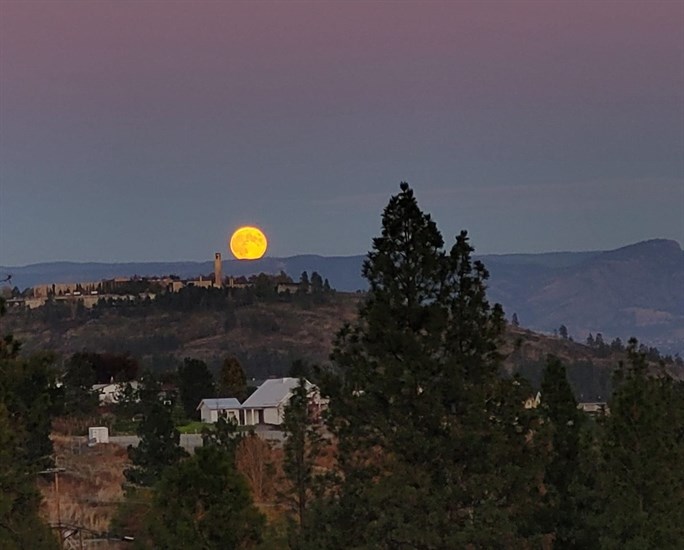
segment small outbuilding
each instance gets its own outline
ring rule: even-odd
[[[201,401],[197,407],[200,412],[201,421],[207,423],[217,423],[219,416],[227,419],[232,419],[241,424],[241,420],[240,416],[241,406],[237,398],[206,398]]]

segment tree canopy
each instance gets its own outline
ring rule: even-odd
[[[166,470],[161,479],[154,497],[149,533],[155,548],[165,548],[171,550],[204,550],[245,549],[254,548],[260,540],[265,523],[264,518],[254,505],[245,480],[236,470],[233,457],[218,446],[210,446],[205,448],[198,448],[193,456]]]
[[[443,238],[430,216],[421,211],[410,187],[403,183],[399,194],[391,198],[382,216],[382,233],[375,240],[362,269],[370,288],[357,322],[344,328],[339,334],[333,357],[340,374],[326,385],[330,400],[329,428],[338,439],[339,480],[327,504],[318,507],[317,530],[323,520],[329,527],[321,532],[308,531],[311,543],[333,548],[462,547],[467,545],[504,546],[534,539],[539,534],[526,531],[539,472],[539,451],[533,436],[537,417],[522,407],[530,390],[519,381],[505,380],[498,376],[501,358],[497,348],[504,328],[504,315],[499,305],[490,305],[486,298],[487,269],[474,260],[466,231],[460,232],[451,248],[445,251]]]
[[[20,343],[9,334],[0,338],[0,547],[9,550],[21,550],[27,548],[39,550],[57,549],[57,540],[46,524],[41,521],[38,514],[41,498],[35,485],[40,471],[53,465],[53,448],[49,437],[51,420],[59,407],[55,385],[56,373],[52,367],[53,356],[42,354],[26,358],[19,356]],[[4,300],[0,297],[0,317],[4,312]]]

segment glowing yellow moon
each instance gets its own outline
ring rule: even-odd
[[[246,259],[251,260],[261,258],[266,251],[268,243],[265,234],[259,228],[251,226],[244,226],[237,229],[232,235],[230,242],[230,250],[237,259]]]

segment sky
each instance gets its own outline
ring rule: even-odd
[[[216,250],[227,256],[230,232],[244,223],[261,227],[269,238],[269,256],[364,254],[379,231],[382,210],[403,180],[412,185],[422,209],[432,214],[448,243],[462,229],[467,229],[478,254],[609,249],[652,238],[670,238],[684,244],[684,2],[674,1],[335,2],[201,1],[0,1],[0,266],[52,261],[140,261],[211,260]]]

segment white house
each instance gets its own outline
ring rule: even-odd
[[[242,424],[240,412],[241,408],[239,401],[235,398],[209,398],[201,400],[197,408],[200,412],[201,422],[212,423],[217,422],[220,416],[229,419],[234,419],[240,424]]]
[[[524,408],[527,409],[534,409],[538,408],[541,403],[541,393],[537,392],[535,396],[527,398],[524,403]]]
[[[242,405],[243,425],[267,424],[274,425],[282,425],[284,418],[285,408],[289,402],[292,392],[300,382],[298,378],[267,379]],[[320,401],[317,390],[314,394],[315,405],[320,407]],[[307,381],[306,385],[308,390],[316,387]]]
[[[582,402],[578,404],[577,408],[590,415],[599,415],[610,414],[609,408],[607,402]]]
[[[112,383],[114,382],[106,384],[96,384],[92,386],[92,390],[98,393],[99,398],[99,402],[101,405],[118,403],[119,398],[127,383]],[[139,384],[136,380],[129,382],[129,383],[134,390],[138,388]]]

